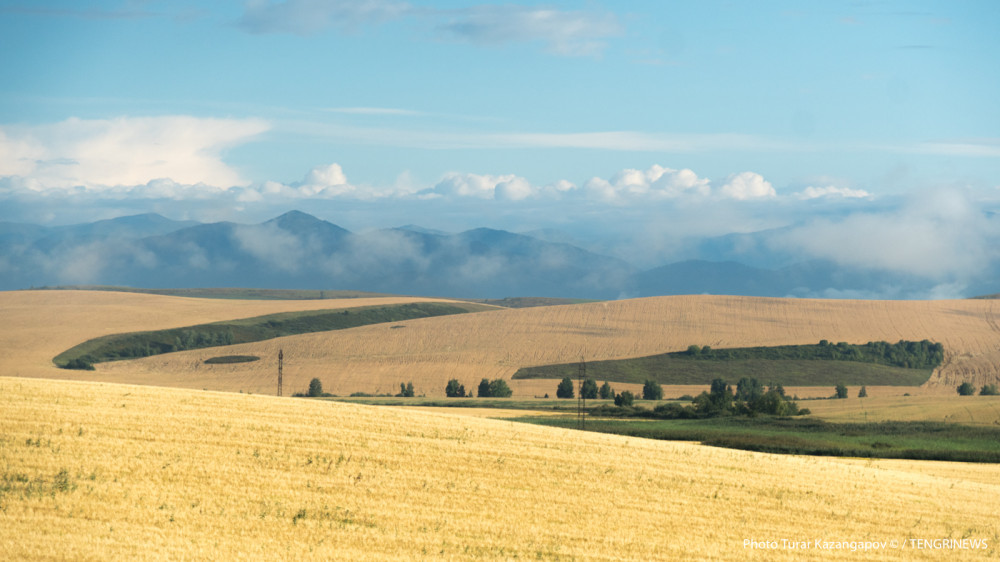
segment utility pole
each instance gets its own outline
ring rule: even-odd
[[[277,392],[277,396],[282,397],[283,360],[283,350],[279,349],[278,358],[278,373]]]
[[[580,430],[585,429],[585,407],[586,399],[584,395],[584,385],[586,377],[586,366],[582,355],[579,365],[578,376],[579,382],[578,405],[578,422]]]

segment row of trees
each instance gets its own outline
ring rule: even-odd
[[[512,391],[504,379],[499,379],[490,380],[483,377],[476,391],[478,397],[491,397],[506,398],[512,396]],[[465,387],[456,379],[450,379],[445,387],[446,396],[451,397],[472,397],[471,391],[467,394]]]
[[[709,346],[690,345],[686,351],[669,354],[676,356],[686,356],[693,359],[722,361],[748,359],[796,360],[830,360],[867,362],[909,368],[935,368],[943,361],[943,344],[926,340],[915,342],[902,340],[894,344],[883,341],[869,342],[865,344],[833,343],[822,339],[818,345],[805,345],[714,349]]]
[[[616,393],[606,380],[600,388],[593,378],[586,378],[583,383],[580,390],[581,396],[585,399],[617,399],[621,395]],[[643,400],[662,400],[663,396],[662,386],[653,380],[647,380],[644,384],[642,395]],[[557,387],[556,396],[563,399],[570,399],[576,396],[575,384],[570,377],[564,377]],[[634,399],[634,395],[628,391],[623,391],[628,393],[629,404]]]
[[[781,385],[772,385],[766,388],[756,378],[744,377],[739,381],[735,390],[722,379],[713,379],[708,392],[703,392],[694,399],[693,407],[694,413],[702,416],[735,415],[750,415],[763,414],[781,416],[799,415],[808,412],[798,408],[796,403],[789,399]]]

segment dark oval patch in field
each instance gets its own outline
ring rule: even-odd
[[[244,363],[258,361],[261,357],[248,355],[232,355],[228,356],[222,356],[209,358],[203,362],[207,364],[221,364]]]

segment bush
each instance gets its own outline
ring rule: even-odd
[[[512,396],[512,391],[504,379],[495,379],[492,381],[484,378],[480,383],[477,391],[478,397],[493,397],[506,398]]]
[[[608,399],[612,399],[615,397],[615,393],[609,383],[606,380],[599,390],[599,397],[606,400]]]
[[[642,394],[644,400],[662,400],[663,396],[663,390],[661,385],[652,380],[646,380],[644,384]]]
[[[835,388],[835,397],[838,399],[846,399],[848,396],[848,390],[846,386],[842,384],[838,384]]]
[[[858,394],[858,398],[863,398],[868,396],[866,388],[867,387],[863,385],[860,390]]]
[[[323,396],[322,382],[318,378],[314,378],[310,381],[308,393],[308,397],[319,397]]]
[[[570,377],[564,377],[558,386],[556,394],[557,398],[567,399],[575,397],[574,390],[574,386],[572,381]]]
[[[447,384],[445,391],[447,397],[465,397],[465,390],[464,386],[459,383],[457,379],[450,379]]]
[[[477,397],[490,397],[490,381],[484,377],[479,384],[477,391]]]
[[[964,382],[956,388],[959,395],[965,396],[969,396],[975,394],[975,388],[970,382]]]
[[[997,384],[989,384],[983,386],[980,392],[980,395],[989,396],[995,396],[1000,395],[1000,391]]]
[[[615,397],[615,405],[619,407],[632,407],[634,400],[634,396],[631,392],[626,390],[627,391],[623,391]]]
[[[504,379],[496,379],[491,381],[489,385],[490,394],[492,397],[505,398],[512,396],[512,391]]]
[[[587,399],[597,399],[599,392],[595,379],[587,378],[583,383],[581,393],[582,398]]]
[[[401,392],[395,396],[399,397],[414,397],[414,389],[412,381],[407,383],[400,383]]]
[[[81,358],[74,358],[67,362],[63,369],[85,370],[92,371],[96,368],[89,362]]]

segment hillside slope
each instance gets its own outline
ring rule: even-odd
[[[448,380],[455,377],[468,388],[475,388],[482,378],[510,377],[521,367],[588,360],[626,358],[687,349],[691,343],[715,348],[816,343],[823,339],[855,343],[927,339],[945,344],[945,364],[931,376],[924,389],[952,393],[959,382],[967,380],[978,386],[1000,380],[1000,329],[997,324],[1000,302],[987,300],[935,301],[851,301],[705,296],[662,297],[515,310],[507,309],[455,317],[427,319],[327,333],[313,334],[225,348],[226,353],[256,355],[265,359],[252,364],[204,366],[205,353],[187,352],[103,365],[91,376],[99,380],[238,391],[273,392],[278,350],[283,348],[285,385],[303,391],[312,377],[320,378],[326,391],[341,394],[356,392],[398,392],[398,383],[413,380],[417,394],[441,395]],[[527,396],[555,391],[551,382],[513,381],[515,395]]]
[[[136,331],[163,329],[291,311],[320,310],[415,302],[435,302],[439,299],[400,297],[282,301],[205,299],[104,291],[46,291],[0,292],[0,350],[0,376],[9,375],[58,378],[85,378],[82,373],[58,369],[52,362],[53,357],[78,344],[99,336]]]
[[[795,559],[823,556],[881,560],[943,557],[942,550],[914,550],[908,539],[986,539],[986,550],[947,549],[948,560],[994,558],[999,551],[995,515],[1000,509],[1000,489],[992,465],[976,465],[951,474],[917,462],[886,469],[825,459],[769,455],[437,414],[334,403],[194,391],[0,377],[0,529],[0,558],[11,560],[58,559],[470,559]],[[750,550],[746,541],[809,541],[808,549]],[[887,547],[864,550],[866,541],[886,541]],[[815,540],[825,541],[832,550],[816,548]]]

